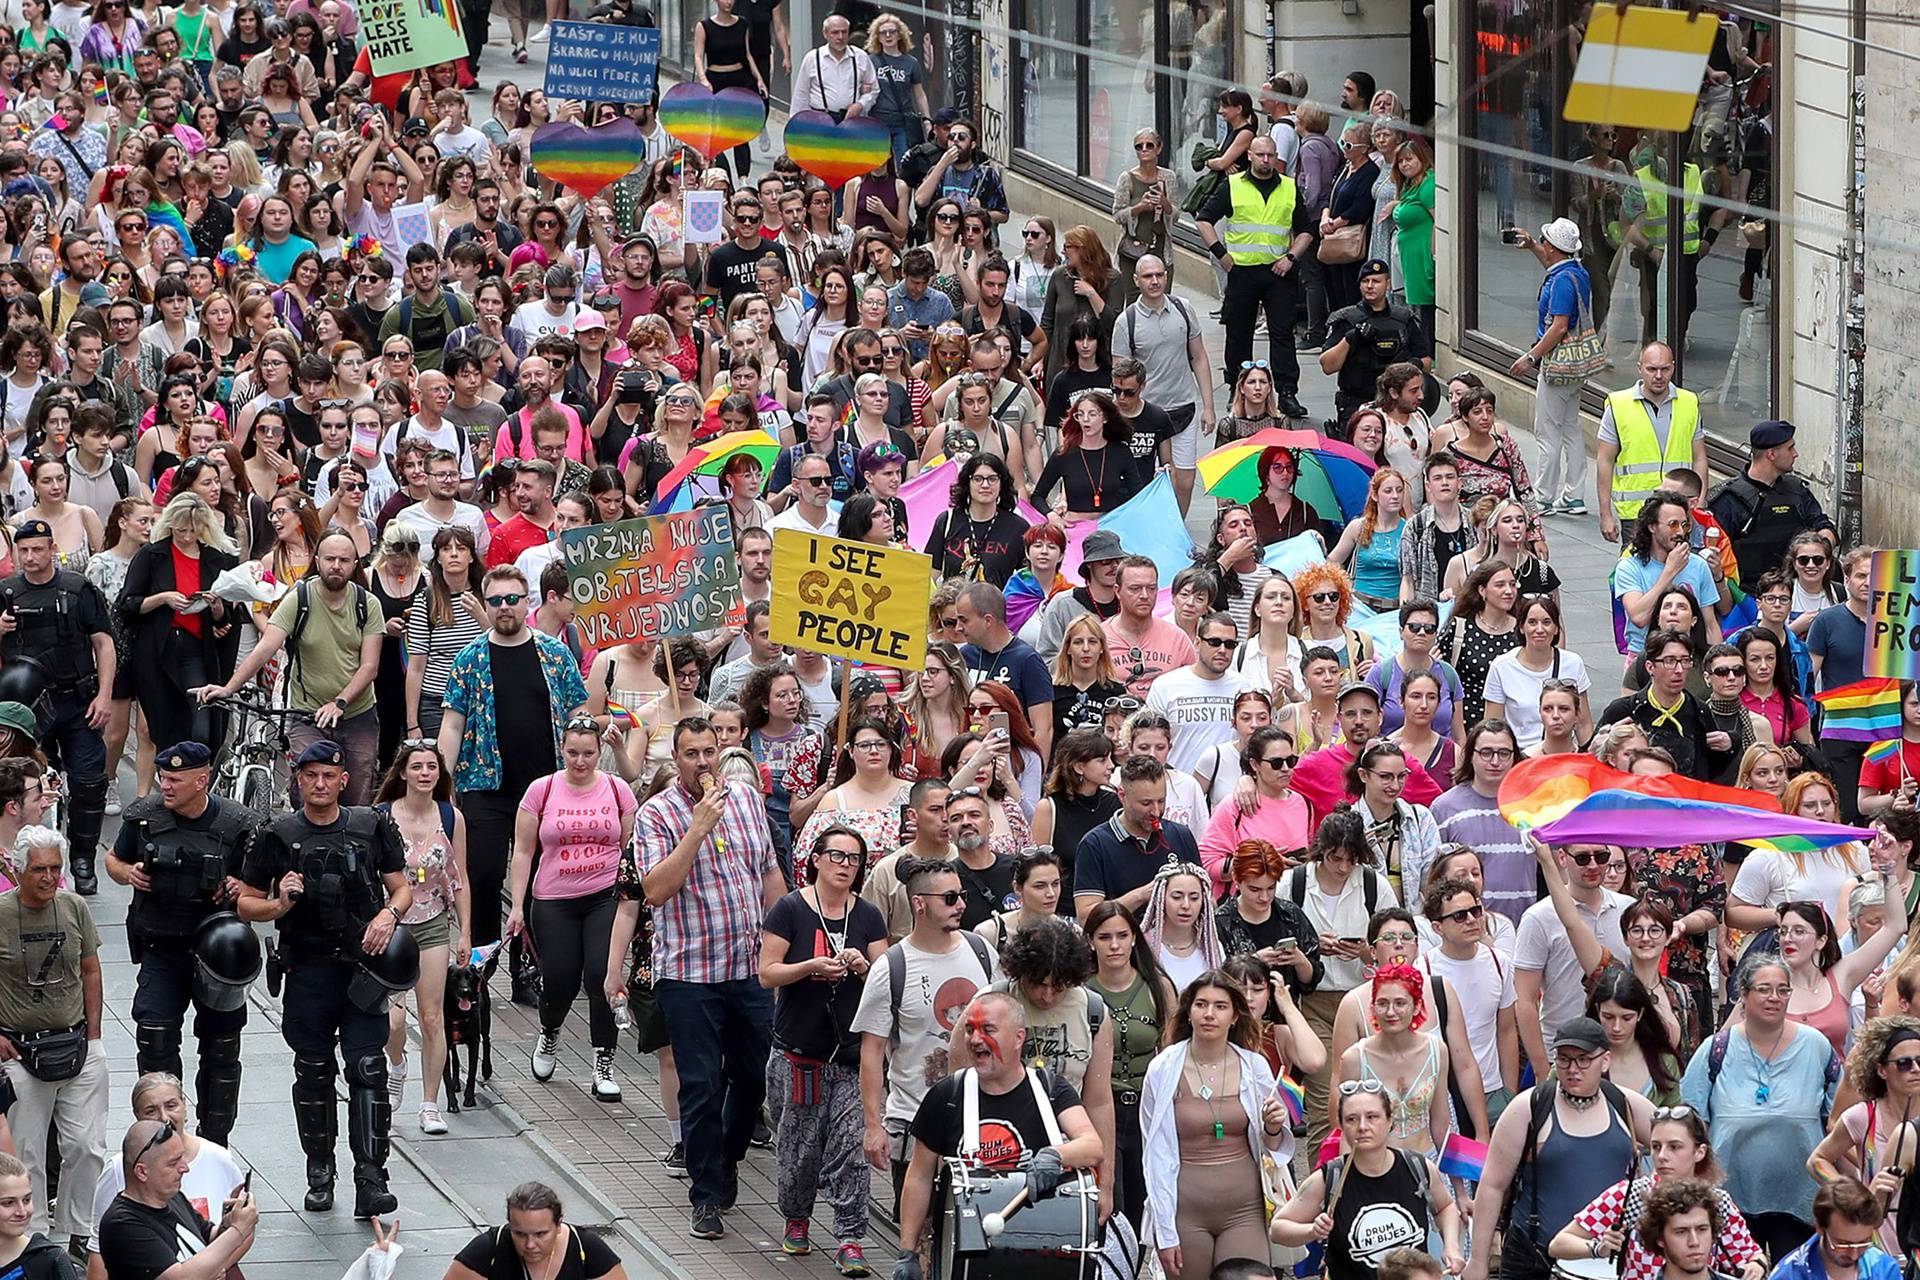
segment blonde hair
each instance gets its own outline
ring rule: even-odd
[[[237,554],[237,549],[225,531],[221,516],[194,492],[181,492],[171,497],[153,526],[150,541],[156,543],[170,539],[177,528],[183,525],[191,527],[200,541],[228,554]]]
[[[230,160],[230,185],[245,189],[261,186],[264,180],[262,170],[251,146],[243,140],[235,140],[224,149]]]
[[[870,26],[865,46],[866,51],[873,55],[884,52],[881,37],[882,28],[890,24],[898,29],[898,51],[903,54],[911,52],[914,46],[914,39],[912,33],[903,20],[893,14],[885,14]]]
[[[1325,134],[1330,126],[1330,116],[1325,107],[1315,103],[1302,102],[1295,112],[1295,123],[1304,133]]]

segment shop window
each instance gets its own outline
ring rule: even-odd
[[[1013,144],[1071,172],[1079,174],[1084,136],[1086,59],[1071,51],[1082,42],[1079,28],[1080,4],[1055,0],[1024,0],[1013,5],[1015,39],[1012,45],[1015,101]]]

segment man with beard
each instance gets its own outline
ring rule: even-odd
[[[504,276],[507,257],[522,241],[523,237],[513,223],[499,219],[501,199],[498,183],[491,179],[482,179],[475,183],[472,194],[475,211],[473,220],[453,230],[447,237],[448,250],[469,240],[477,243],[503,265],[498,273]]]
[[[1342,687],[1335,702],[1343,739],[1300,757],[1292,779],[1293,790],[1308,801],[1313,830],[1339,803],[1357,798],[1347,790],[1347,770],[1363,748],[1381,733],[1381,694],[1370,685],[1355,680]],[[1429,805],[1441,794],[1441,789],[1419,761],[1407,759],[1408,774],[1402,795],[1410,804]]]
[[[944,1075],[958,1012],[984,987],[1001,979],[997,958],[982,937],[961,927],[966,902],[958,874],[947,860],[909,858],[894,867],[912,912],[912,927],[869,973],[852,1029],[862,1034],[861,1076],[866,1158],[876,1169],[891,1168],[897,1210],[911,1149],[908,1130],[928,1094],[931,1081]]]
[[[565,419],[568,428],[565,455],[577,461],[586,460],[586,434],[576,409],[552,397],[563,378],[546,356],[532,355],[520,362],[517,373],[520,407],[503,422],[495,436],[493,457],[529,459],[537,457],[533,426],[536,416],[549,407]]]
[[[927,174],[914,190],[915,207],[923,213],[942,197],[958,200],[964,209],[977,205],[986,210],[993,226],[989,239],[992,247],[998,246],[998,227],[1006,222],[1010,215],[1002,177],[997,168],[980,156],[977,147],[977,132],[969,121],[957,121],[949,128],[947,149],[934,160]]]
[[[1022,634],[1033,634],[1032,647],[1049,664],[1058,655],[1066,629],[1074,619],[1084,614],[1091,614],[1103,623],[1119,613],[1118,584],[1120,567],[1127,555],[1118,535],[1110,531],[1096,530],[1085,539],[1081,567],[1084,586],[1052,596],[1037,616],[1037,631],[1033,622]]]
[[[513,473],[512,490],[518,513],[495,530],[486,554],[487,566],[513,565],[524,550],[551,540],[555,535],[555,492],[557,472],[551,463],[537,458],[531,461],[518,463]]]
[[[947,808],[952,844],[958,856],[952,864],[959,877],[964,898],[961,926],[970,931],[999,912],[1016,908],[1020,904],[1013,888],[1013,860],[994,851],[990,845],[991,823],[988,799],[981,788],[969,786],[951,793]]]
[[[965,1154],[980,1167],[1000,1172],[1024,1165],[1029,1198],[1036,1202],[1051,1196],[1069,1169],[1086,1170],[1100,1163],[1103,1147],[1088,1112],[1075,1090],[1061,1077],[1046,1069],[1031,1074],[1021,1060],[1028,1029],[1020,1001],[1005,993],[991,992],[975,997],[958,1020],[971,1064],[930,1088],[911,1125],[915,1145],[898,1206],[901,1249],[892,1280],[923,1280],[917,1250],[928,1222],[936,1173],[943,1159]],[[991,1132],[995,1140],[982,1144],[982,1134]]]
[[[469,865],[475,918],[470,936],[477,947],[499,940],[502,892],[519,801],[533,781],[558,769],[561,727],[588,698],[578,663],[561,642],[528,627],[529,586],[521,572],[510,563],[489,569],[481,586],[490,631],[456,656],[446,688],[437,746],[453,774],[457,797],[469,830]],[[530,974],[519,968],[514,973],[515,1001],[531,994]],[[502,743],[515,743],[516,750],[503,751]]]
[[[349,805],[368,805],[378,773],[379,717],[374,688],[384,637],[384,618],[368,592],[351,580],[358,563],[358,549],[343,529],[324,534],[314,552],[313,573],[280,600],[254,648],[225,684],[202,686],[192,691],[201,701],[229,697],[249,683],[283,647],[288,653],[292,706],[312,713],[312,719],[289,725],[289,736],[296,753],[321,740],[338,743],[345,754],[347,777],[343,799]]]
[[[454,525],[466,528],[473,534],[476,546],[483,556],[490,546],[490,534],[483,513],[473,504],[457,500],[462,477],[458,458],[448,449],[434,449],[426,458],[428,491],[427,499],[401,510],[394,520],[415,530],[423,546],[430,549],[433,537],[440,529]]]

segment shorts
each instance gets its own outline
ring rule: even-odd
[[[405,926],[415,939],[419,950],[424,951],[436,946],[449,946],[453,935],[451,922],[452,918],[451,911],[442,911],[430,919],[416,923],[410,923]]]
[[[1176,469],[1193,470],[1197,463],[1200,428],[1197,403],[1184,406],[1166,409],[1168,415],[1178,429],[1172,440],[1172,464]]]

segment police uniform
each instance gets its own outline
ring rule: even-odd
[[[127,922],[130,944],[140,970],[131,1012],[135,1021],[138,1071],[182,1074],[183,1019],[190,1002],[194,1007],[199,1064],[196,1080],[199,1134],[225,1146],[236,1119],[241,1072],[241,1033],[247,1017],[244,1003],[232,1010],[213,1009],[195,995],[193,937],[204,919],[226,908],[219,895],[227,877],[240,873],[247,845],[263,819],[240,803],[209,794],[204,812],[192,819],[165,807],[157,791],[127,807],[113,853],[117,861],[142,867],[153,887],[135,891]],[[201,743],[185,742],[160,752],[157,763],[164,772],[208,767],[212,753]]]
[[[69,797],[66,826],[75,891],[90,896],[97,892],[95,860],[104,814],[107,785],[104,738],[86,722],[87,706],[99,693],[99,676],[91,646],[94,634],[110,634],[108,610],[100,591],[80,574],[57,566],[48,581],[36,585],[19,572],[0,582],[0,609],[14,614],[16,629],[0,639],[0,659],[10,663],[23,656],[33,658],[46,673],[46,689],[34,708],[40,720],[42,749],[56,751],[67,778]],[[38,519],[25,521],[14,534],[15,542],[37,537],[53,538],[51,526]]]
[[[1784,474],[1769,486],[1753,478],[1748,468],[1724,482],[1711,494],[1707,506],[1733,543],[1743,584],[1750,590],[1762,572],[1779,566],[1791,539],[1800,533],[1835,528],[1815,495],[1796,474]],[[1750,446],[1755,454],[1783,445],[1794,437],[1794,424],[1779,419],[1759,422],[1750,429]]]
[[[360,961],[365,928],[389,901],[382,877],[405,872],[404,840],[390,818],[366,807],[342,806],[334,822],[318,826],[303,809],[270,822],[250,844],[239,878],[258,891],[271,892],[286,872],[299,872],[305,887],[289,911],[278,920],[278,962],[284,970],[283,1037],[295,1053],[292,1093],[297,1128],[308,1163],[308,1210],[331,1208],[338,1120],[334,1083],[336,1039],[345,1064],[349,1090],[349,1138],[359,1205],[385,1200],[375,1212],[391,1212],[385,1172],[391,1125],[385,1046],[389,1031],[385,1010],[371,1012],[352,1001],[348,993]],[[345,767],[345,752],[336,744],[324,741],[310,745],[296,760],[295,771],[316,762]]]
[[[1354,411],[1376,399],[1379,374],[1394,363],[1417,362],[1428,354],[1427,337],[1416,313],[1409,307],[1388,301],[1377,311],[1363,301],[1333,312],[1328,319],[1328,337],[1322,351],[1330,351],[1342,340],[1348,341],[1348,353],[1337,375],[1333,434],[1343,441],[1347,436],[1347,424]],[[1387,264],[1377,258],[1362,266],[1361,276],[1387,272]]]

